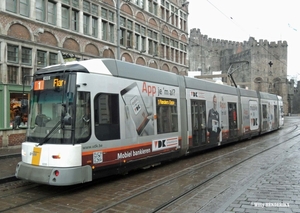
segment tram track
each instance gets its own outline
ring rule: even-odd
[[[203,168],[219,161],[238,152],[246,148],[241,148],[225,154],[219,156],[189,168],[179,174],[177,174],[170,178],[163,181],[160,179],[160,183],[130,196],[124,199],[103,208],[100,208],[94,211],[95,213],[102,212],[107,212],[114,211],[121,208],[126,203],[127,206],[130,200],[139,199],[138,197],[149,197],[145,194],[157,194],[162,191],[161,187],[165,185],[166,186],[171,184],[169,183],[182,182],[177,179],[183,179],[194,174],[198,172]],[[270,146],[245,158],[230,166],[214,174],[212,174],[207,178],[201,181],[196,183],[190,184],[184,188],[186,189],[176,195],[173,194],[172,198],[163,202],[158,205],[154,206],[146,211],[144,212],[158,212],[166,210],[169,206],[174,204],[184,197],[194,192],[205,184],[215,179],[216,178],[249,160],[281,145],[290,141],[296,137],[300,136],[300,132],[283,141],[272,146]],[[298,125],[296,125],[295,128],[280,137],[285,137],[293,133],[297,130],[299,131]],[[265,144],[265,141],[249,145],[247,149],[253,146],[256,146],[260,144]],[[267,140],[271,141],[279,137],[273,137]],[[253,139],[256,140],[257,138]]]
[[[246,158],[239,162],[220,172],[201,182],[200,182],[189,189],[190,190],[185,191],[181,194],[164,203],[163,204],[152,211],[153,213],[158,212],[175,203],[180,199],[189,194],[193,192],[206,183],[210,181],[211,181],[224,173],[229,171],[247,161],[270,150],[283,144],[290,141],[290,140],[300,136],[300,133],[288,139],[287,140],[259,152],[247,158]],[[293,144],[290,148],[293,146],[295,146],[295,144]]]
[[[143,209],[143,212],[154,212],[165,211],[169,207],[195,191],[210,181],[216,178],[224,173],[248,160],[284,143],[285,143],[300,135],[300,133],[295,134],[299,129],[295,122],[294,124],[287,125],[281,130],[279,136],[272,136],[273,133],[252,139],[248,146],[243,146],[243,142],[235,143],[241,148],[235,148],[235,144],[227,146],[232,151],[223,151],[224,148],[216,149],[222,153],[212,158],[205,159],[201,162],[187,168],[181,168],[174,174],[165,176],[146,185],[140,184],[136,188],[128,190],[129,191],[118,196],[118,189],[116,182],[123,182],[123,177],[111,177],[88,183],[65,187],[58,187],[48,186],[30,183],[26,181],[17,181],[14,183],[0,184],[0,190],[6,188],[0,197],[1,201],[8,205],[0,205],[0,212],[12,212],[29,208],[43,202],[52,202],[62,195],[68,195],[84,191],[88,191],[92,188],[99,188],[106,187],[105,185],[110,182],[115,188],[109,189],[116,195],[112,201],[100,202],[88,209],[92,212],[105,212],[116,211],[120,209],[128,209],[123,212],[130,212],[134,210],[127,206],[132,202],[136,203],[138,199],[148,201],[153,205]],[[217,167],[222,162],[230,162],[231,157],[241,152],[251,155],[243,159],[238,159],[238,162],[227,167],[222,170],[208,174],[201,174],[201,171],[209,167]],[[181,185],[181,191],[173,191],[174,186],[180,184],[191,177],[199,177],[197,182],[188,181],[186,185]],[[270,143],[276,139],[285,137],[288,137],[280,143],[269,146],[259,151],[256,147],[262,147],[266,145],[266,140]],[[172,199],[163,199],[162,193],[165,197],[169,197]],[[130,176],[129,179],[134,179],[136,176]],[[173,196],[167,196],[168,192]],[[153,195],[157,195],[157,198],[153,198]],[[11,200],[18,200],[12,203]],[[256,154],[251,154],[255,151],[256,149]],[[131,208],[135,208],[134,203]],[[9,190],[10,185],[13,185]],[[76,212],[76,209],[71,210]],[[261,141],[258,139],[265,139]]]
[[[7,182],[0,184],[0,213],[5,212],[14,212],[21,208],[27,209],[28,206],[33,205],[40,202],[45,201],[61,196],[77,192],[87,188],[91,187],[95,184],[103,182],[103,183],[114,180],[118,176],[112,177],[106,177],[95,181],[82,184],[75,185],[69,186],[57,186],[43,185],[31,182],[24,180],[17,179],[17,178],[13,176],[7,178]],[[2,205],[5,203],[7,205]]]

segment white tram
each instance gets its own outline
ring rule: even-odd
[[[281,118],[282,100],[279,96],[227,86],[175,74],[112,59],[93,59],[47,67],[37,71],[33,78],[33,86],[29,105],[30,113],[27,132],[26,141],[22,143],[22,161],[16,166],[16,177],[38,183],[53,185],[69,185],[87,182],[97,178],[114,174],[122,174],[134,169],[145,167],[212,147],[255,136],[278,129],[284,123]]]

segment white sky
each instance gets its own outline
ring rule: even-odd
[[[288,45],[288,61],[287,65],[288,77],[298,77],[300,81],[300,35],[300,8],[298,0],[215,0],[189,0],[189,20],[188,18],[189,29],[196,28],[200,29],[201,34],[206,35],[211,38],[221,39],[235,41],[248,41],[249,37],[253,37],[258,41],[261,39],[266,40],[270,42],[287,41]]]

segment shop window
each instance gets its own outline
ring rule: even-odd
[[[10,127],[14,129],[25,127],[27,126],[28,114],[28,95],[25,95],[25,96],[21,93],[10,93]]]

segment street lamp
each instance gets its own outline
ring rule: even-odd
[[[121,33],[120,24],[120,0],[117,0],[117,9],[116,7],[117,11],[117,59],[120,60],[121,60],[120,55],[120,31]],[[123,0],[124,2],[128,3],[131,1],[129,0]]]
[[[177,9],[173,12],[171,12],[171,14],[167,19],[165,24],[161,26],[160,39],[160,47],[162,43],[163,30],[163,28],[166,24],[167,23],[168,23],[170,19],[173,15],[177,13],[177,11],[186,5],[190,4],[189,3],[189,1],[184,1],[186,2],[182,3],[180,7],[176,8]],[[161,59],[162,58],[162,54],[160,54]]]

